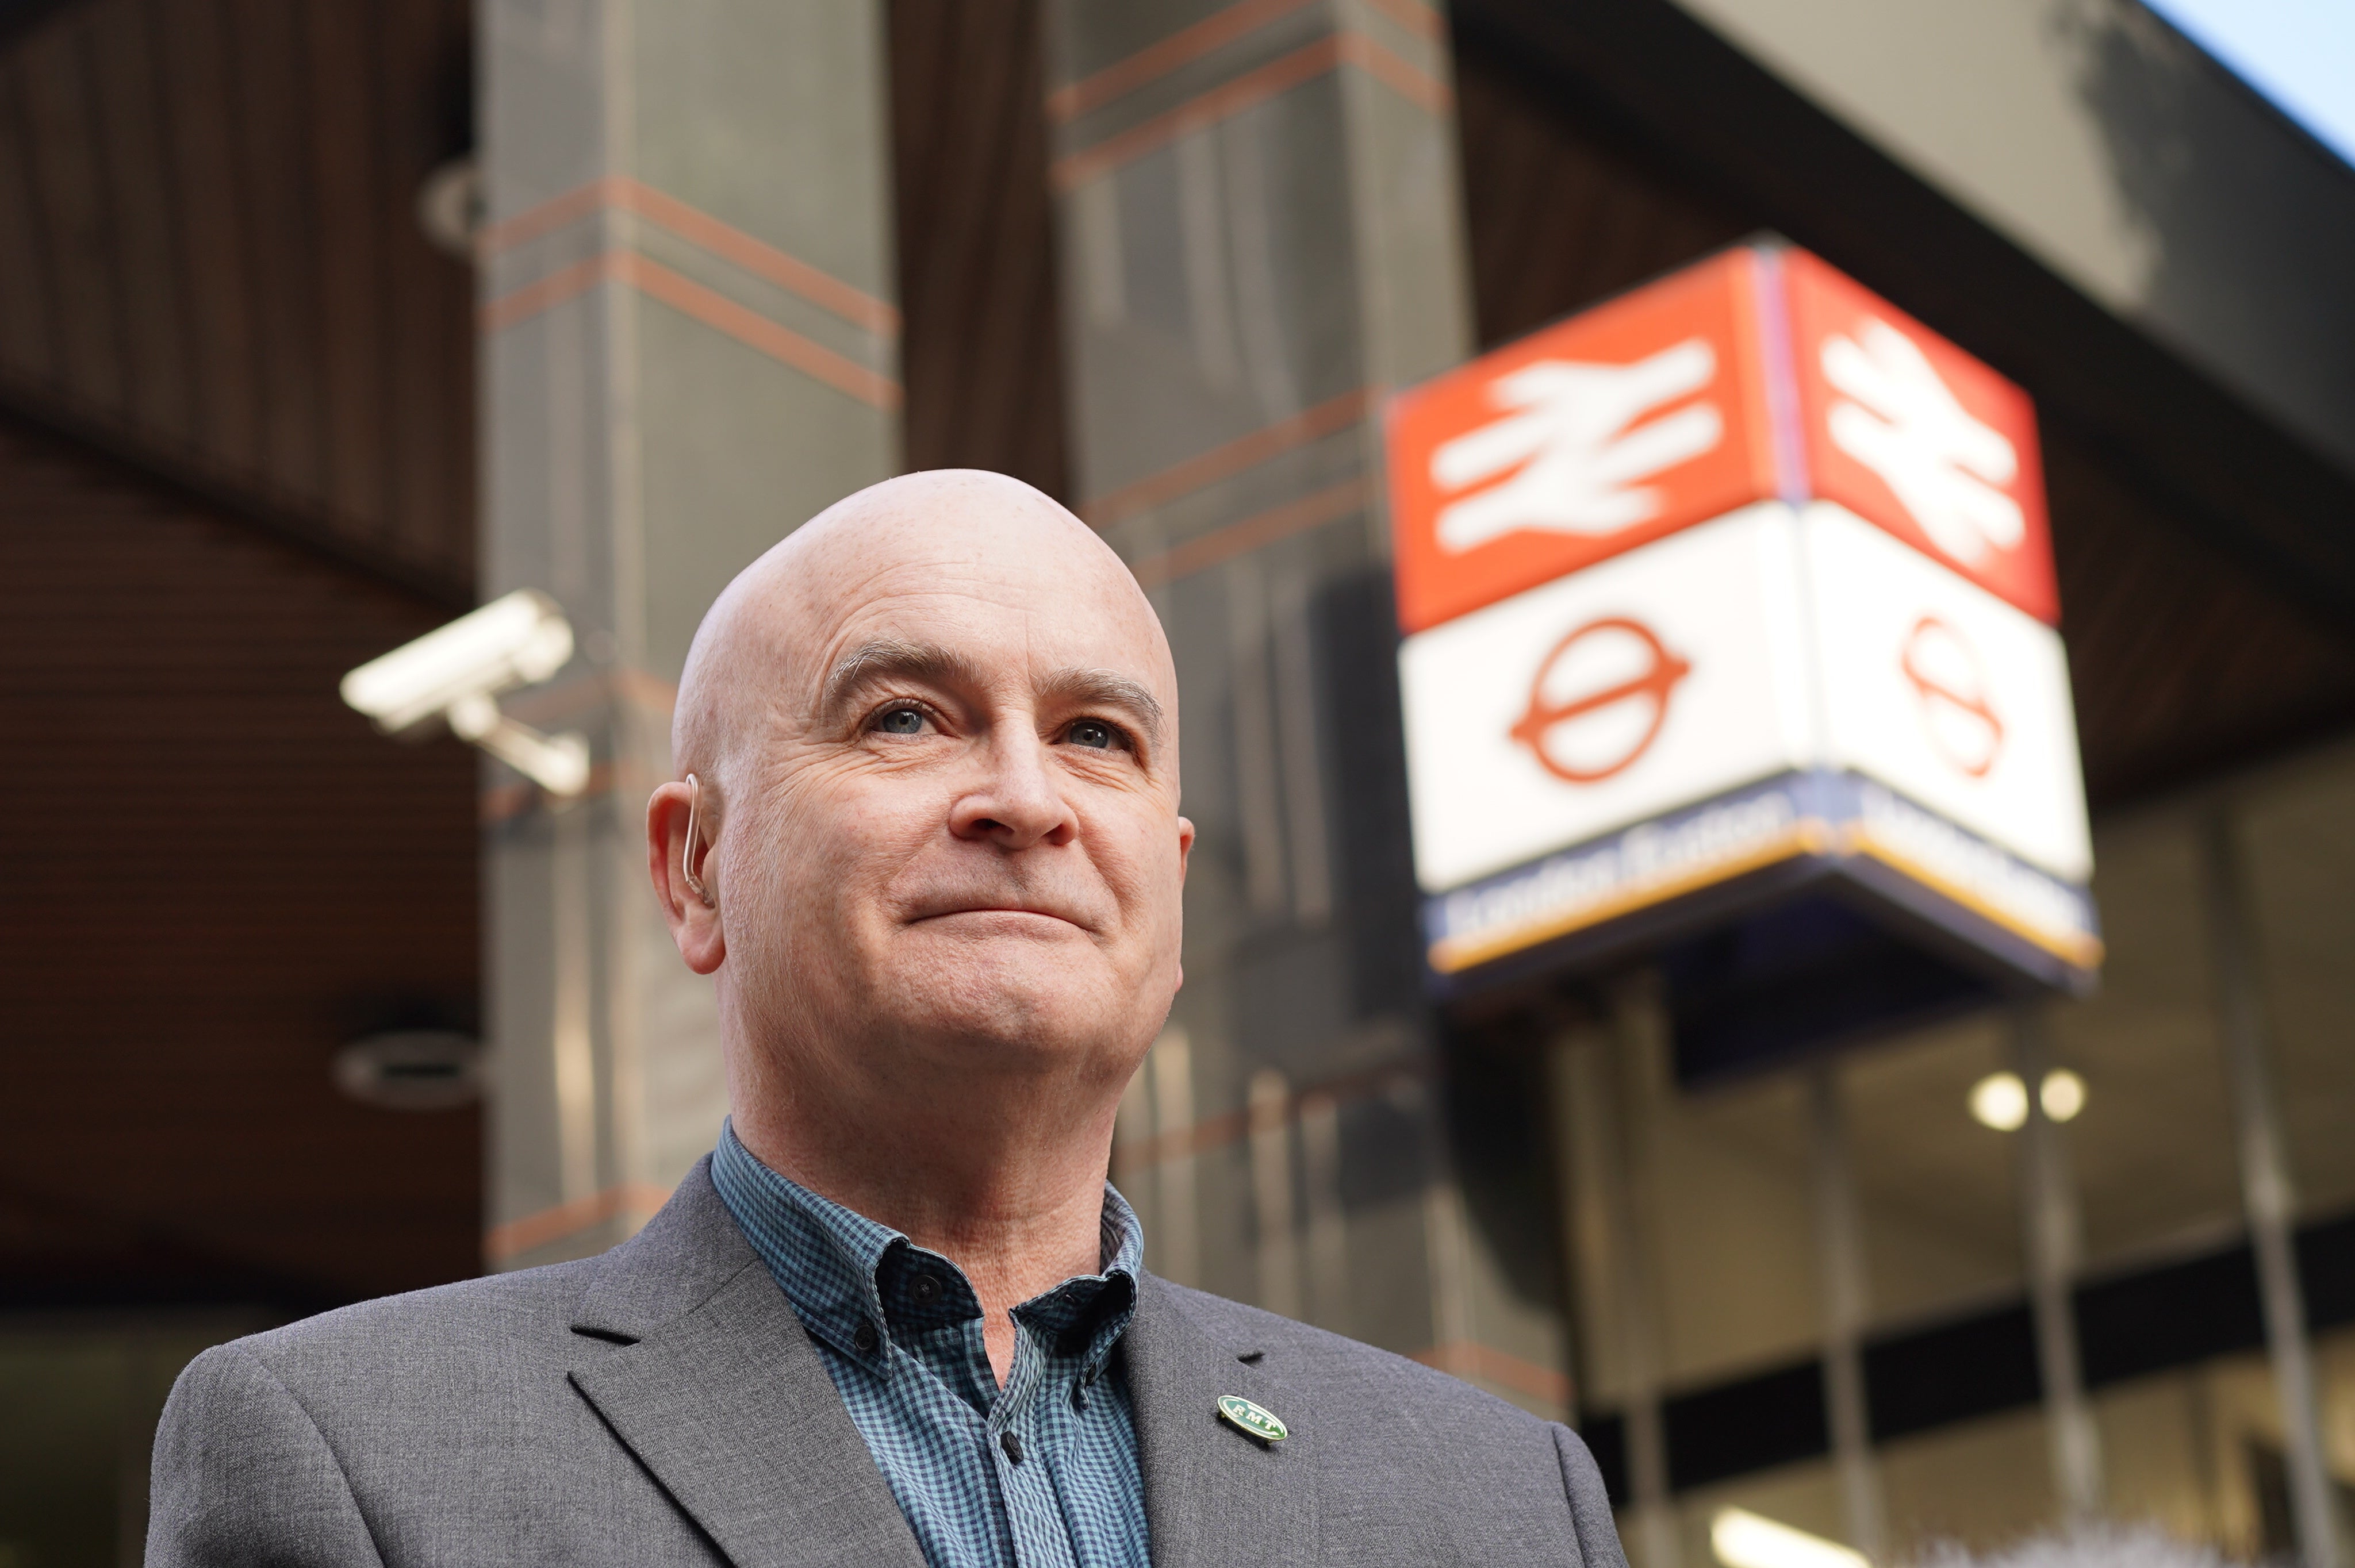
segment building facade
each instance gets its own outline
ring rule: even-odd
[[[997,468],[1064,499],[1128,560],[1169,628],[1188,712],[1188,985],[1124,1105],[1114,1161],[1159,1272],[1415,1356],[1582,1431],[1603,1462],[1637,1568],[1712,1562],[1712,1523],[1737,1508],[1895,1562],[1945,1538],[1985,1546],[2067,1519],[2145,1520],[2237,1553],[2345,1563],[2355,1462],[2355,175],[2131,0],[887,0],[70,2],[0,7],[0,502],[15,938],[0,1202],[0,1383],[25,1410],[0,1479],[0,1552],[72,1562],[137,1553],[144,1438],[173,1371],[204,1342],[345,1299],[593,1252],[632,1231],[711,1141],[723,1109],[709,994],[674,962],[633,848],[695,619],[732,572],[836,495],[909,468]],[[1408,837],[1380,430],[1385,398],[1481,351],[1761,232],[1803,244],[2025,387],[2037,405],[2108,958],[2091,999],[2020,1001],[1700,1087],[1678,1081],[1660,976],[1644,961],[1547,973],[1440,1005],[1425,985]],[[579,634],[576,661],[514,710],[591,737],[591,789],[568,805],[445,739],[400,747],[335,703],[343,670],[514,587],[552,593]],[[481,1038],[482,1105],[396,1110],[338,1091],[336,1052],[402,1030]]]

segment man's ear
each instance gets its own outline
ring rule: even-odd
[[[1180,815],[1178,819],[1180,883],[1182,887],[1190,858],[1190,851],[1196,840],[1196,829],[1190,820]]]
[[[714,972],[725,959],[725,936],[719,912],[709,848],[714,833],[715,791],[698,780],[665,783],[655,791],[649,801],[646,830],[649,877],[679,953],[692,971],[704,976]]]

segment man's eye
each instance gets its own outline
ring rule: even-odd
[[[1098,720],[1083,719],[1074,723],[1066,735],[1071,743],[1086,747],[1103,749],[1111,748],[1118,741],[1118,734],[1112,726]]]
[[[876,729],[882,733],[902,736],[912,736],[922,733],[925,725],[925,716],[921,710],[911,707],[900,707],[889,710],[879,716],[875,724]]]

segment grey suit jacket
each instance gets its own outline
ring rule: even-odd
[[[797,1318],[698,1167],[640,1235],[596,1258],[366,1303],[208,1351],[186,1368],[172,1393],[156,1439],[147,1560],[149,1565],[569,1563],[923,1565],[912,1535]],[[1600,1478],[1579,1437],[1419,1364],[1242,1306],[1146,1277],[1123,1351],[1139,1439],[1152,1556],[1156,1566],[1538,1563],[1625,1568]],[[1215,1400],[1231,1393],[1257,1401],[1290,1425],[1290,1437],[1268,1447],[1215,1419]]]

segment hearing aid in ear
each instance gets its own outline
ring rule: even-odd
[[[691,772],[685,777],[690,789],[689,819],[681,860],[682,877],[687,885],[707,908],[716,907],[716,901],[706,885],[694,870],[698,836],[699,798],[700,789],[698,778]]]

